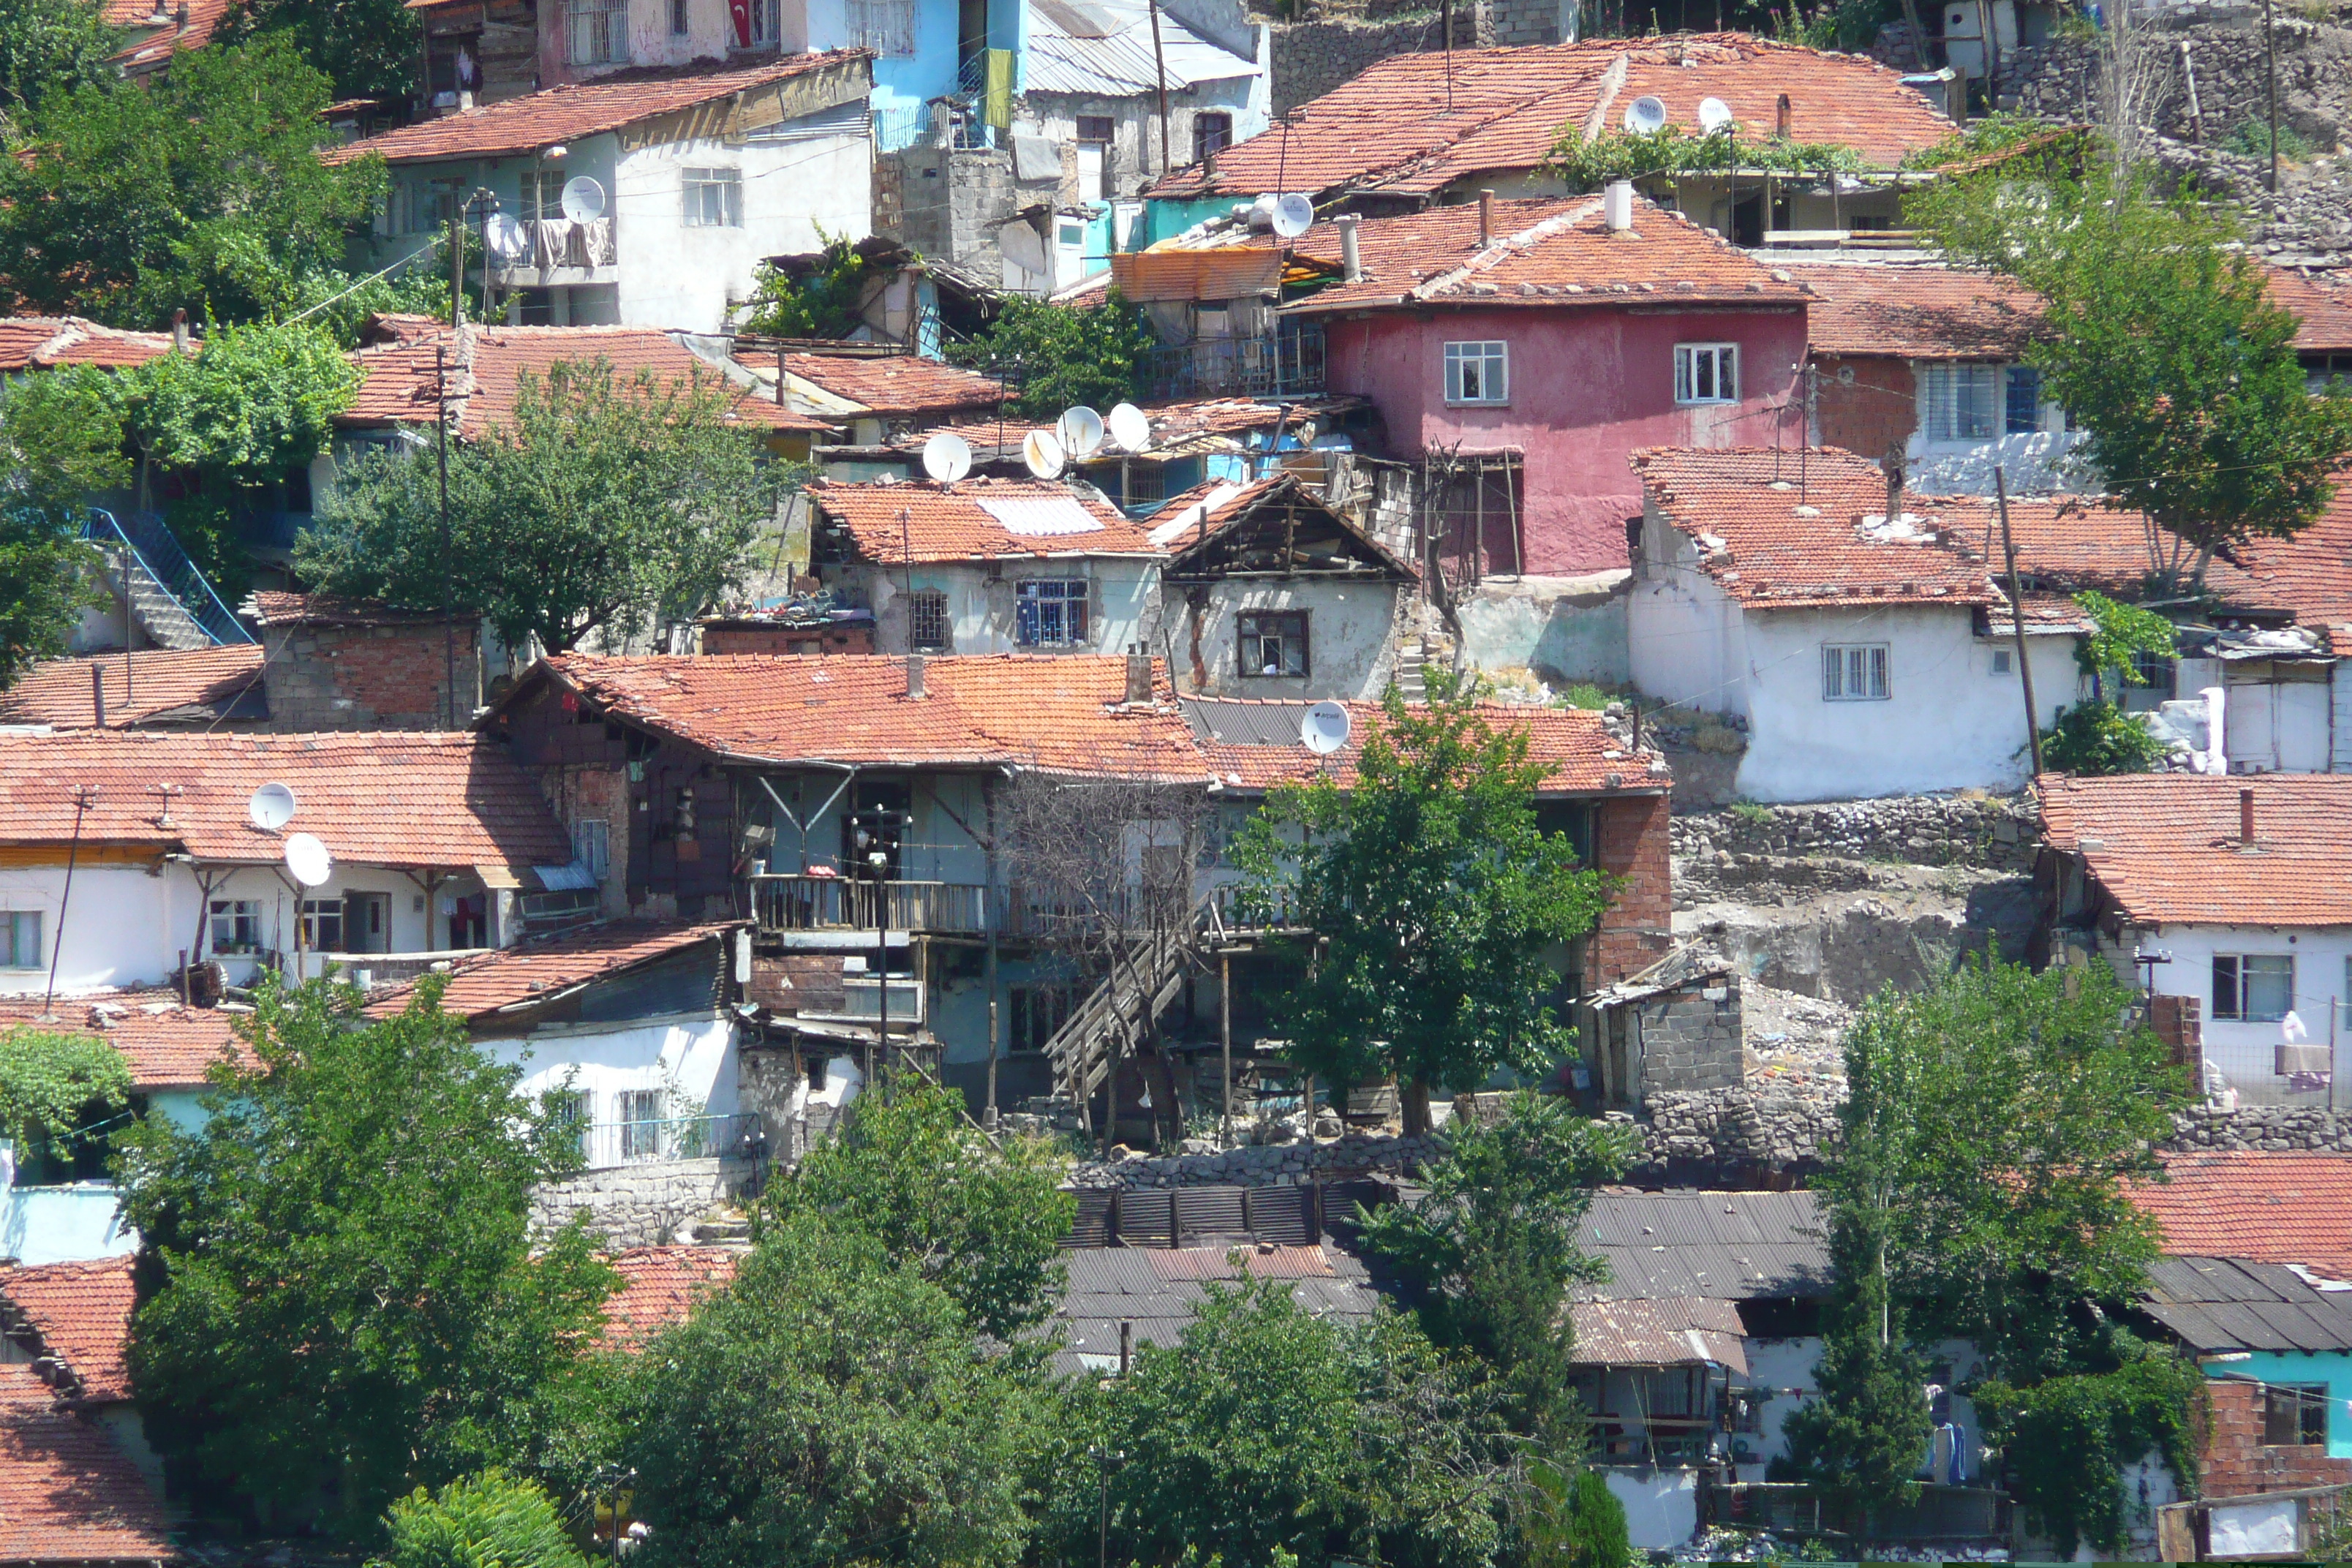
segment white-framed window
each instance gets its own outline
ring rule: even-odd
[[[1688,405],[1738,403],[1739,397],[1738,347],[1736,343],[1692,343],[1675,346],[1675,399],[1677,405]]]
[[[1824,644],[1822,649],[1823,696],[1825,700],[1877,700],[1888,698],[1888,648],[1886,644]]]
[[[2215,954],[2212,959],[2212,1016],[2215,1020],[2251,1023],[2278,1022],[2294,1007],[2294,957],[2291,953]]]
[[[569,63],[578,66],[627,63],[628,54],[626,0],[568,0],[566,15]]]
[[[915,0],[845,0],[845,17],[851,47],[869,47],[880,56],[905,56],[916,53],[917,13]]]
[[[743,227],[741,174],[737,169],[686,167],[683,171],[683,222],[686,226]]]
[[[662,1142],[662,1092],[658,1089],[621,1090],[614,1098],[620,1158],[625,1161],[659,1158]]]
[[[33,969],[41,967],[44,961],[42,943],[43,916],[38,910],[0,910],[0,968]]]
[[[1089,584],[1086,579],[1030,579],[1016,585],[1016,642],[1023,647],[1083,647],[1087,637],[1089,597]]]
[[[251,953],[259,952],[262,945],[262,907],[257,900],[213,900],[209,907],[211,951],[215,953]]]
[[[1447,342],[1444,346],[1444,401],[1450,405],[1500,405],[1508,400],[1507,344],[1497,341]]]
[[[301,901],[301,932],[305,947],[315,952],[336,952],[345,951],[345,901],[341,898],[306,899]]]
[[[1308,674],[1308,616],[1305,611],[1262,611],[1239,615],[1239,674],[1244,678],[1275,677],[1303,677]]]
[[[909,636],[912,647],[927,652],[942,651],[949,647],[950,639],[947,594],[940,589],[917,590],[909,597]]]

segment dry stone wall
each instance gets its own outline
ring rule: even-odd
[[[1958,865],[2019,875],[2031,872],[2038,827],[2034,805],[2030,795],[2007,796],[1926,795],[1809,805],[1758,806],[1674,817],[1671,847],[1680,873],[1685,861],[1701,865],[1723,856],[1826,857],[1862,860],[1890,860],[1933,866]]]
[[[532,1224],[542,1232],[560,1229],[580,1213],[588,1215],[590,1226],[617,1247],[661,1245],[681,1238],[688,1224],[719,1205],[733,1201],[758,1184],[758,1163],[750,1160],[715,1157],[702,1159],[663,1161],[591,1171],[561,1182],[542,1184],[532,1192]]]

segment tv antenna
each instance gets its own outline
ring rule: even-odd
[[[1627,106],[1622,118],[1623,128],[1629,132],[1644,136],[1656,134],[1667,124],[1667,108],[1663,100],[1654,95],[1645,94],[1636,98]]]
[[[291,820],[297,806],[296,797],[287,785],[273,782],[264,784],[254,791],[248,800],[248,819],[253,826],[265,832],[278,833]]]
[[[931,436],[925,444],[922,454],[923,468],[930,479],[943,485],[951,484],[964,477],[970,470],[971,459],[971,447],[963,438],[950,432],[940,431]]]
[[[1024,462],[1032,475],[1043,481],[1059,478],[1066,465],[1066,456],[1060,443],[1052,433],[1042,429],[1032,429],[1024,439],[1022,451]]]
[[[1070,461],[1082,462],[1092,456],[1103,444],[1107,429],[1104,418],[1090,407],[1076,405],[1064,412],[1055,425],[1055,437]]]

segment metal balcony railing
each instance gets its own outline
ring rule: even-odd
[[[92,507],[85,519],[82,537],[118,555],[125,587],[160,640],[180,647],[179,640],[163,636],[152,621],[161,620],[184,626],[214,646],[253,643],[256,639],[227,608],[158,514],[136,512],[117,513]]]
[[[755,1158],[764,1143],[761,1120],[758,1112],[744,1111],[688,1117],[574,1122],[572,1130],[577,1137],[584,1169],[604,1169],[649,1162],[724,1157]]]
[[[1152,351],[1145,369],[1152,397],[1172,399],[1225,395],[1266,396],[1303,395],[1322,393],[1326,384],[1325,333],[1319,321],[1286,322],[1277,331],[1262,337],[1206,339],[1185,345],[1165,346]]]
[[[802,874],[767,874],[749,878],[755,920],[761,931],[875,930],[880,922],[894,930],[963,934],[983,933],[990,913],[986,889],[979,885],[930,881],[873,881]]]

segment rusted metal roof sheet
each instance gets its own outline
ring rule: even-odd
[[[1232,246],[1216,249],[1173,249],[1115,255],[1111,258],[1113,284],[1128,299],[1138,301],[1213,301],[1252,298],[1279,288],[1284,259],[1279,250]]]
[[[1748,1370],[1744,1350],[1744,1331],[1736,1308],[1728,1301],[1699,1298],[1573,1302],[1570,1309],[1576,1337],[1571,1364],[1592,1366],[1638,1366],[1659,1367],[1703,1364],[1723,1366],[1743,1376]]]

